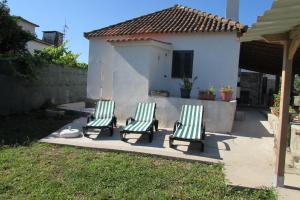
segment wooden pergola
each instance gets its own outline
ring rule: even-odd
[[[280,187],[284,185],[285,158],[286,156],[286,142],[289,119],[289,114],[288,110],[289,108],[293,66],[293,62],[300,43],[300,0],[274,0],[272,7],[264,13],[262,17],[259,18],[258,22],[254,23],[245,35],[241,39],[242,42],[259,41],[263,40],[269,43],[278,44],[282,45],[282,57],[281,78],[281,96],[279,116],[279,124],[277,136],[277,145],[275,169],[274,187]],[[277,65],[272,68],[278,67]]]
[[[283,51],[283,47],[281,44],[271,43],[262,40],[260,41],[241,42],[240,57],[239,64],[240,68],[262,73],[269,74],[277,76],[281,76],[282,68]],[[294,74],[300,74],[300,50],[299,48],[294,57],[293,62],[293,68]]]

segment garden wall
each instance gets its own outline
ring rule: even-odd
[[[17,113],[27,112],[33,109],[36,109],[48,104],[60,104],[84,100],[86,96],[86,71],[81,69],[51,65],[42,67],[38,75],[38,79],[32,81],[4,75],[0,74],[0,90],[1,94],[0,103],[0,115],[5,115]]]

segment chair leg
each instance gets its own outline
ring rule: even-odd
[[[201,147],[200,151],[203,152],[204,152],[204,144],[205,143],[201,142],[200,141]]]
[[[173,140],[174,142],[173,138],[169,137],[169,147],[172,148],[174,147]]]
[[[127,140],[125,138],[125,133],[120,133],[120,137],[122,141],[123,141]]]
[[[118,127],[116,126],[117,124],[117,118],[115,116],[113,119],[113,123],[114,127]]]
[[[153,139],[153,127],[151,127],[150,132],[149,139],[150,144],[151,143]]]
[[[158,130],[158,122],[159,124],[158,120],[155,120],[155,124],[154,122],[155,128],[156,133]]]
[[[86,136],[86,127],[82,127],[82,130],[83,136]]]

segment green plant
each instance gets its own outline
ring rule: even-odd
[[[272,106],[275,115],[277,116],[279,115],[280,103],[281,91],[279,90],[278,94],[274,94],[273,97],[274,95],[274,99],[273,108]],[[289,106],[289,113],[295,113],[295,110],[291,107],[293,106]]]
[[[300,76],[299,75],[295,75],[294,82],[294,93],[296,96],[300,96]]]
[[[57,47],[51,46],[44,49],[35,51],[34,55],[44,59],[47,63],[61,65],[65,66],[74,67],[85,69],[87,69],[87,64],[78,62],[77,60],[80,55],[72,52],[66,47],[68,40],[61,45],[62,46]]]
[[[214,87],[212,86],[211,85],[208,89],[208,91],[207,91],[209,95],[215,95],[216,92]]]
[[[191,80],[191,79],[184,76],[183,75],[181,88],[182,88],[186,90],[191,90],[195,81],[196,81],[198,77],[197,76],[195,77]]]
[[[7,75],[12,76],[28,79],[36,79],[38,70],[42,64],[45,62],[42,58],[34,56],[28,52],[22,52],[24,53],[16,54],[0,54],[0,73]]]
[[[222,86],[220,90],[222,92],[233,92],[233,88],[229,85],[227,86]]]

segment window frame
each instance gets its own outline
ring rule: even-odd
[[[185,72],[184,70],[181,78],[179,74],[179,76],[175,74],[175,66],[174,64],[175,60],[174,53],[191,53],[191,67],[190,72],[191,70],[190,74],[185,76],[187,78],[191,78],[193,77],[193,73],[194,57],[194,50],[173,50],[172,55],[172,64],[171,68],[172,66],[171,73],[171,78],[176,79],[180,79],[184,77],[182,76],[186,73]],[[178,70],[180,70],[179,68]]]

